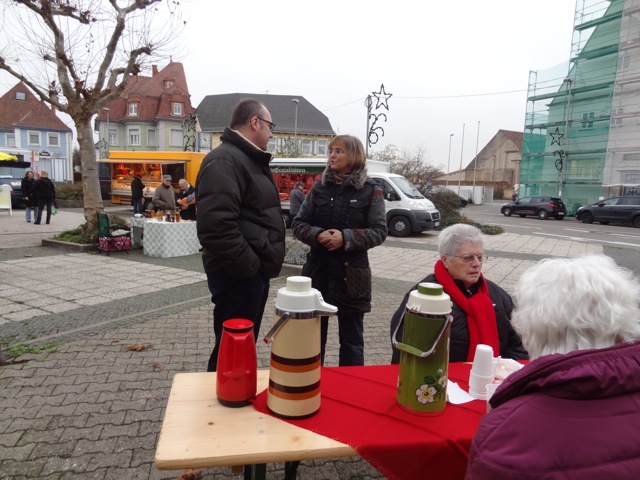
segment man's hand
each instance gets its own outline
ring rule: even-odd
[[[317,242],[326,249],[330,251],[334,251],[339,249],[343,247],[344,242],[341,230],[330,229],[322,232],[317,236]]]

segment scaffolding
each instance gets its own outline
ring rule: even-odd
[[[521,195],[549,195],[562,197],[571,215],[579,206],[596,201],[599,197],[634,193],[634,183],[640,183],[640,47],[640,0],[577,0],[570,58],[565,63],[544,71],[530,71],[519,184]]]

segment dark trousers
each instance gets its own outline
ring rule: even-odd
[[[132,202],[134,213],[135,214],[141,214],[144,212],[143,207],[143,199],[141,198],[138,199],[133,197]]]
[[[360,366],[364,365],[364,348],[363,327],[364,313],[360,312],[347,312],[342,314],[338,312],[339,344],[339,366]],[[321,316],[321,363],[324,365],[325,352],[328,333],[329,316]]]
[[[46,200],[42,199],[38,199],[38,204],[37,217],[35,223],[41,223],[42,216],[45,205],[46,205],[46,223],[49,224],[51,217],[51,211],[53,199],[48,199]]]
[[[226,273],[222,268],[214,272],[207,273],[207,279],[212,301],[215,305],[213,313],[213,327],[215,338],[214,347],[209,360],[207,368],[207,372],[214,372],[217,368],[217,360],[223,328],[223,321],[234,318],[243,318],[251,320],[254,325],[254,335],[257,343],[263,314],[269,293],[269,280],[259,274],[249,279],[238,279]]]

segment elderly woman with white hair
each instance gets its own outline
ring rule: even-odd
[[[513,316],[513,323],[533,361],[508,377],[491,398],[492,411],[484,417],[472,442],[466,480],[536,479],[617,480],[640,479],[640,449],[638,439],[640,428],[640,341],[640,283],[630,272],[617,266],[613,260],[604,256],[588,256],[579,258],[543,260],[523,274],[516,288],[517,310]]]
[[[472,361],[478,344],[491,345],[495,355],[518,360],[528,358],[527,353],[511,325],[511,316],[514,305],[508,293],[496,284],[484,278],[482,268],[485,260],[483,235],[479,229],[471,225],[463,224],[454,224],[441,231],[438,240],[438,251],[439,259],[434,266],[434,272],[419,282],[434,282],[443,286],[443,290],[451,297],[453,322],[451,327],[449,360],[455,362]],[[392,341],[397,328],[397,340],[402,341],[403,320],[410,291],[417,289],[417,283],[406,295],[392,318],[390,330]],[[392,363],[399,363],[399,351],[393,347]]]

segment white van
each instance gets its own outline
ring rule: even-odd
[[[431,201],[427,199],[403,176],[389,173],[389,163],[367,159],[367,170],[370,177],[378,181],[384,191],[387,223],[389,232],[392,236],[405,237],[412,233],[416,233],[437,228],[440,224],[440,214]],[[271,171],[281,196],[281,206],[285,222],[288,226],[289,208],[289,193],[296,181],[302,181],[305,186],[305,194],[315,181],[319,179],[326,166],[326,158],[275,158],[270,165]]]
[[[388,230],[391,235],[399,237],[405,237],[411,234],[434,229],[440,227],[440,214],[432,202],[424,197],[413,184],[404,177],[400,175],[384,172],[369,172],[369,176],[378,181],[384,192]]]

